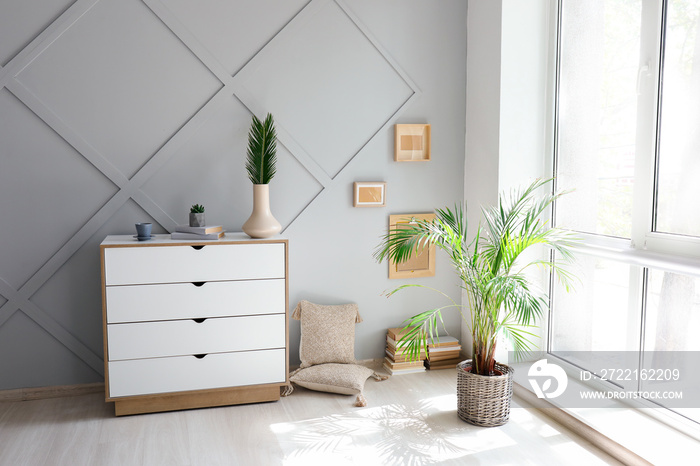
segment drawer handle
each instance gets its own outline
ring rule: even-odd
[[[199,324],[199,323],[203,323],[206,319],[207,318],[193,318],[195,319],[191,319],[195,322]]]
[[[192,283],[195,287],[199,287],[203,286],[206,282],[202,281],[200,282],[192,282]]]
[[[194,245],[190,247],[194,248],[192,249],[199,250],[203,249],[205,245]]]
[[[193,355],[193,356],[198,359],[202,359],[206,356],[208,355],[206,354],[197,354]]]

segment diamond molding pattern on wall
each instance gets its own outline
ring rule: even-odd
[[[236,93],[248,107],[272,112],[283,129],[280,133],[280,138],[324,186],[339,173],[377,132],[417,94],[417,88],[353,17],[341,1],[317,1],[308,6],[234,77]],[[313,117],[302,119],[296,117],[296,109],[301,106],[307,108]],[[323,43],[324,47],[310,48],[310,43]]]
[[[131,178],[159,148],[177,132],[223,85],[140,0],[102,0],[84,14],[15,77],[16,81],[34,95],[62,121],[80,135],[127,178]]]
[[[117,191],[116,186],[8,91],[4,89],[0,91],[0,113],[2,120],[0,127],[0,138],[5,154],[10,155],[3,162],[0,172],[0,186],[14,186],[12,192],[0,196],[0,210],[3,216],[2,241],[7,244],[0,247],[0,276],[15,288],[22,286],[50,256],[71,238],[77,227],[89,220]],[[23,183],[14,183],[20,178]]]
[[[199,22],[188,23],[187,9],[194,4],[180,0],[42,0],[43,5],[11,0],[4,7],[23,16],[0,36],[0,129],[10,132],[3,136],[3,177],[28,176],[21,206],[34,205],[36,209],[15,213],[11,193],[0,192],[0,210],[21,219],[19,227],[3,222],[3,241],[0,246],[0,333],[30,333],[36,359],[42,351],[56,356],[45,363],[62,367],[45,378],[26,378],[23,386],[96,381],[102,374],[98,244],[105,235],[130,232],[132,217],[153,219],[155,231],[171,231],[178,223],[178,212],[189,200],[178,196],[180,190],[197,194],[197,186],[182,186],[184,176],[199,167],[198,175],[214,185],[248,183],[242,168],[250,115],[278,114],[280,168],[294,177],[294,193],[271,191],[278,217],[287,228],[314,202],[372,138],[385,127],[421,92],[341,0],[286,1],[283,8],[271,0],[243,0],[226,4],[203,0],[201,7],[226,8],[226,14],[235,16],[235,8],[248,8],[261,19],[273,8],[276,14],[256,38],[258,48],[233,53]],[[221,167],[206,172],[207,160],[196,152],[206,149],[207,138],[225,136],[222,120],[234,114],[239,121],[231,122],[233,162],[229,181]],[[317,120],[304,122],[294,119],[294,105],[310,105]],[[324,41],[328,47],[313,51],[303,49],[304,41]],[[251,206],[252,194],[236,197],[237,206]],[[55,295],[68,289],[70,298],[56,305]],[[75,360],[72,375],[63,370],[71,357]],[[234,211],[242,224],[249,212]],[[16,132],[9,122],[26,121]],[[217,216],[238,227],[223,211]],[[297,62],[289,59],[295,48],[300,54]],[[13,16],[0,14],[0,25]],[[52,151],[32,150],[34,144]],[[235,195],[224,188],[223,198]],[[222,19],[213,28],[226,26]],[[303,61],[304,71],[294,66]]]
[[[4,65],[30,43],[41,32],[50,26],[75,0],[46,0],[29,2],[25,0],[3,0],[5,7],[12,5],[18,15],[0,15],[0,65]]]
[[[261,50],[261,45],[265,44],[281,30],[308,4],[310,0],[238,0],[232,1],[210,0],[161,0],[163,5],[172,13],[172,18],[180,18],[187,23],[185,29],[202,45],[202,50],[209,54],[220,64],[222,69],[229,77],[234,75]],[[213,14],[203,15],[196,14],[203,9]],[[177,33],[181,38],[185,35]],[[249,28],[252,23],[255,28]],[[201,59],[203,54],[198,53]]]
[[[174,217],[190,199],[206,199],[211,186],[217,186],[217,199],[236,199],[230,203],[206,203],[207,218],[218,219],[234,230],[240,230],[244,221],[250,216],[252,203],[252,187],[243,168],[241,157],[235,157],[234,154],[245,154],[251,113],[236,97],[231,96],[222,103],[212,117],[201,126],[195,134],[175,152],[168,162],[142,186],[142,191],[167,213]],[[278,178],[271,183],[271,201],[276,219],[284,226],[289,225],[321,191],[322,187],[296,159],[283,144],[278,143],[277,160]],[[280,177],[295,180],[293,194],[280,191]],[[217,152],[217,146],[229,147],[231,153],[222,158]],[[174,193],[171,186],[179,186],[178,190]]]

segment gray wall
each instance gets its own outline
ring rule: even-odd
[[[385,331],[413,314],[444,302],[420,289],[384,298],[382,292],[406,282],[387,279],[387,264],[376,264],[371,254],[392,213],[426,212],[459,201],[463,194],[466,67],[466,1],[427,2],[419,0],[277,0],[76,0],[5,0],[0,5],[0,389],[102,381],[101,301],[98,245],[107,234],[132,234],[134,222],[151,221],[157,234],[186,222],[190,204],[205,204],[209,223],[223,224],[229,232],[240,230],[252,208],[252,188],[243,170],[250,115],[275,114],[279,131],[278,174],[271,184],[271,206],[290,241],[290,307],[303,298],[324,304],[358,302],[364,322],[357,326],[356,355],[359,359],[382,357]],[[428,163],[393,163],[393,125],[397,123],[432,123],[432,160]],[[353,181],[388,181],[387,208],[352,208]],[[456,281],[445,257],[438,256],[436,277],[414,281],[446,290],[459,301]],[[290,322],[291,363],[298,361],[299,325]],[[459,335],[459,320],[455,312],[446,322],[451,334]]]

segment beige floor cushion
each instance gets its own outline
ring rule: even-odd
[[[380,381],[388,378],[376,373],[370,368],[356,364],[354,352],[355,324],[362,322],[357,304],[321,305],[302,300],[294,310],[292,317],[301,322],[300,356],[301,367],[290,375],[290,382],[312,390],[349,395],[357,395],[355,406],[367,406],[363,391],[366,380],[371,376]],[[288,396],[294,391],[291,383],[282,396]]]
[[[355,364],[342,364],[330,363],[317,365],[295,371],[290,377],[290,381],[298,385],[311,390],[342,394],[345,395],[357,395],[354,406],[365,407],[367,403],[363,393],[365,382],[370,376],[378,380],[384,380],[388,377],[377,374],[371,369],[367,367]],[[292,394],[290,389],[285,395]]]
[[[356,304],[328,305],[320,305],[303,300],[297,306],[291,317],[301,321],[301,331],[300,350],[301,368],[309,367],[313,365],[329,363],[341,363],[352,364],[356,362],[354,352],[355,324],[362,321]]]

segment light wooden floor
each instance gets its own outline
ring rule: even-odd
[[[104,403],[101,394],[23,402],[0,402],[0,465],[16,466],[25,465],[169,465],[330,465],[423,465],[427,464],[482,465],[577,465],[620,464],[572,433],[554,425],[536,411],[525,407],[522,400],[515,398],[510,423],[498,428],[479,428],[462,422],[456,415],[456,375],[452,369],[391,377],[388,381],[368,380],[365,389],[368,407],[353,408],[354,397],[313,392],[300,388],[280,402],[114,418],[112,405]]]

